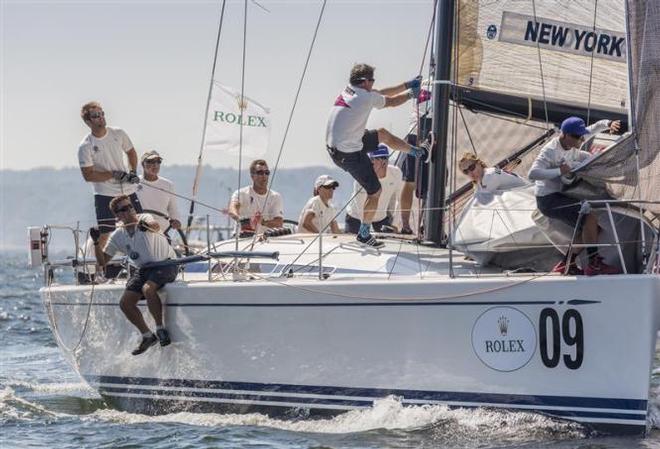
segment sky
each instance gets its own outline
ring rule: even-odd
[[[125,129],[139,154],[151,149],[159,150],[168,164],[196,164],[202,137],[203,121],[222,1],[79,0],[60,1],[0,0],[0,169],[24,170],[39,167],[69,167],[77,165],[77,148],[88,129],[78,116],[81,105],[94,99],[102,103],[108,124]],[[331,104],[347,82],[348,74],[354,62],[366,62],[376,67],[376,88],[394,85],[414,77],[420,70],[434,0],[328,0],[296,110],[283,150],[280,167],[293,168],[333,164],[325,151],[325,126]],[[245,94],[271,108],[273,126],[266,160],[275,163],[323,0],[259,1],[259,5],[248,1]],[[243,36],[243,0],[227,1],[215,79],[240,91]],[[385,127],[402,137],[406,133],[411,108],[409,104],[372,113],[368,127]],[[219,167],[237,167],[236,156],[206,151],[203,162]]]

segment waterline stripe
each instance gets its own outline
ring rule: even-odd
[[[171,400],[190,402],[205,402],[250,405],[271,406],[294,408],[308,408],[332,410],[342,410],[365,409],[372,407],[372,402],[362,404],[349,401],[334,402],[330,403],[315,401],[308,403],[301,401],[278,401],[271,398],[267,400],[259,399],[259,395],[254,399],[225,397],[221,395],[208,396],[186,395],[178,395],[174,392],[161,392],[153,391],[145,393],[131,393],[119,391],[100,391],[107,396]],[[500,404],[496,407],[503,409],[512,409],[516,411],[533,412],[540,412],[544,414],[564,418],[568,418],[581,422],[595,422],[645,425],[646,420],[644,416],[634,417],[626,414],[594,413],[571,411],[547,410],[541,411],[535,408],[524,408],[512,407],[506,404]],[[480,404],[475,406],[460,404],[449,408],[476,408],[485,406]]]
[[[188,392],[203,394],[219,394],[239,396],[248,396],[294,398],[338,400],[372,402],[383,397],[365,396],[330,395],[303,393],[292,393],[273,391],[261,391],[239,390],[204,388],[160,386],[145,385],[137,387],[125,384],[99,383],[92,386],[103,391],[143,391],[178,392],[184,394]],[[636,415],[646,417],[646,410],[630,410],[595,408],[576,406],[571,407],[563,406],[535,405],[534,410],[545,410],[576,411],[610,413],[624,413],[632,416]],[[402,402],[417,405],[427,405],[425,404],[469,407],[498,407],[503,403],[445,401],[414,399],[404,398]],[[513,404],[505,404],[509,408],[530,408],[526,405]]]
[[[524,405],[536,407],[545,406],[578,408],[612,409],[622,411],[642,411],[646,413],[647,401],[635,399],[582,397],[479,393],[391,389],[300,385],[196,380],[182,379],[166,379],[150,378],[82,375],[91,384],[119,384],[128,387],[138,388],[151,385],[160,388],[179,388],[183,387],[199,389],[241,391],[256,393],[286,394],[291,393],[336,397],[340,396],[359,401],[363,398],[381,398],[392,395],[403,397],[407,400],[434,401],[485,404]]]

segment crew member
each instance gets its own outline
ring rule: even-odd
[[[328,175],[321,175],[316,180],[314,184],[314,196],[308,200],[301,212],[298,224],[298,233],[318,233],[322,230],[326,233],[330,233],[337,234],[341,233],[335,218],[336,210],[331,203],[335,189],[339,186],[339,183]]]
[[[115,227],[115,219],[108,205],[113,197],[120,195],[128,195],[136,211],[141,212],[142,208],[135,192],[139,178],[136,174],[137,160],[137,154],[130,139],[123,129],[107,126],[104,111],[98,102],[93,101],[82,106],[80,114],[83,121],[89,127],[91,132],[84,137],[78,148],[78,157],[83,179],[93,185],[95,207],[98,226],[101,233],[100,240],[102,245],[106,242],[109,234]],[[128,158],[128,166],[125,160],[124,155]]]
[[[141,163],[143,170],[143,174],[140,178],[140,183],[137,189],[137,195],[145,213],[151,214],[159,225],[160,232],[166,232],[170,227],[177,230],[181,228],[181,223],[179,219],[179,213],[176,200],[175,191],[173,183],[168,179],[159,175],[162,162],[162,158],[157,151],[153,150],[143,154],[141,158]]]
[[[120,302],[121,309],[127,318],[142,334],[142,340],[132,354],[137,356],[159,341],[161,346],[168,346],[171,342],[169,334],[163,324],[162,305],[157,291],[164,285],[174,281],[178,271],[175,265],[149,268],[149,263],[175,258],[175,253],[165,237],[159,231],[159,225],[150,214],[137,214],[129,197],[124,194],[112,199],[109,206],[120,224],[112,233],[103,247],[100,242],[100,229],[90,228],[90,235],[94,243],[95,255],[98,262],[103,268],[116,253],[126,254],[129,264],[136,269],[128,280]],[[144,296],[146,298],[149,310],[156,324],[156,335],[149,329],[137,305],[138,301]]]
[[[392,87],[377,90],[373,88],[375,82],[374,75],[374,68],[366,64],[357,64],[351,69],[349,84],[336,99],[328,119],[326,135],[326,147],[334,163],[352,176],[366,192],[366,198],[363,207],[363,214],[356,240],[362,244],[378,248],[384,244],[372,237],[370,230],[381,190],[381,186],[367,153],[377,150],[379,143],[383,143],[393,149],[425,159],[429,157],[429,143],[425,142],[419,146],[412,146],[383,128],[366,130],[366,124],[372,109],[399,106],[411,98],[418,98],[421,77]]]

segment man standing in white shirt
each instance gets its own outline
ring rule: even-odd
[[[374,68],[366,64],[357,64],[352,68],[349,79],[349,84],[336,99],[328,119],[326,135],[326,147],[334,163],[352,176],[366,192],[366,198],[363,207],[363,214],[356,239],[362,244],[378,248],[384,244],[374,239],[370,232],[371,226],[378,204],[381,186],[367,153],[376,151],[379,143],[384,143],[393,149],[419,157],[425,160],[429,157],[429,144],[425,142],[419,146],[413,146],[382,128],[375,130],[365,130],[371,110],[402,105],[409,99],[418,97],[420,87],[421,77],[392,87],[374,90]]]
[[[125,131],[119,128],[106,126],[105,114],[99,102],[89,102],[82,106],[80,115],[85,124],[90,128],[91,132],[84,137],[78,148],[79,165],[85,182],[92,183],[97,221],[101,233],[100,240],[101,244],[106,243],[109,233],[115,229],[115,218],[110,209],[109,205],[112,198],[121,195],[128,195],[136,210],[141,213],[142,209],[136,194],[136,184],[140,181],[135,172],[137,165],[137,154],[131,141]],[[128,169],[123,154],[127,156],[130,169]]]
[[[242,227],[241,233],[256,233],[261,232],[262,228],[279,228],[283,226],[283,201],[281,196],[278,192],[268,189],[268,184],[270,172],[266,160],[256,159],[250,165],[250,173],[253,184],[242,188],[234,192],[231,198],[228,213],[233,219],[240,222]]]
[[[620,130],[620,121],[601,120],[587,128],[583,119],[576,117],[569,117],[561,123],[561,133],[559,137],[554,138],[543,147],[533,164],[528,174],[529,179],[535,181],[535,192],[538,208],[543,215],[561,220],[572,227],[579,226],[582,239],[575,243],[596,244],[598,240],[599,227],[597,215],[591,211],[585,214],[578,226],[581,207],[576,200],[561,193],[561,177],[570,175],[572,170],[580,163],[591,157],[589,152],[578,150],[586,135],[603,131],[609,128],[610,132],[615,133]],[[587,246],[587,252],[589,261],[584,270],[585,275],[614,274],[619,272],[617,268],[604,263],[598,252],[598,246]],[[570,261],[562,260],[554,267],[553,272],[573,274],[583,274],[577,269],[575,257],[581,250],[577,249]]]
[[[373,169],[381,184],[381,193],[378,199],[377,208],[374,213],[372,225],[376,232],[396,231],[393,225],[403,184],[402,173],[398,167],[389,164],[389,150],[386,146],[381,144],[376,151],[370,152],[368,156],[372,163]],[[364,212],[362,208],[368,193],[355,181],[352,199],[348,204],[345,219],[345,232],[358,234]]]
[[[167,346],[172,342],[163,324],[162,304],[158,292],[162,286],[175,280],[179,269],[174,265],[149,267],[148,264],[175,258],[175,253],[165,237],[159,231],[158,223],[148,214],[137,214],[128,196],[121,195],[112,199],[109,206],[112,212],[121,223],[110,236],[106,244],[102,246],[99,240],[100,232],[98,228],[90,228],[90,235],[94,243],[95,255],[99,265],[104,266],[117,253],[125,254],[128,258],[129,264],[135,269],[126,283],[126,287],[120,301],[121,310],[127,318],[142,334],[142,340],[136,349],[132,351],[133,356],[140,354],[159,341],[161,346]],[[155,335],[147,326],[137,304],[143,296],[146,298],[149,310],[157,326]]]
[[[179,213],[176,202],[175,191],[172,181],[159,175],[162,162],[162,158],[157,151],[153,150],[143,154],[141,158],[141,163],[143,170],[143,174],[140,178],[140,183],[137,188],[137,194],[140,202],[145,213],[152,214],[159,225],[161,234],[166,232],[170,227],[174,229],[180,229],[181,225]]]

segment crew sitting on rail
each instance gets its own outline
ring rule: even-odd
[[[586,135],[603,131],[609,128],[610,132],[615,133],[619,131],[621,125],[619,121],[601,120],[586,128],[584,120],[578,117],[569,117],[562,122],[560,136],[553,139],[542,148],[528,174],[529,179],[536,181],[535,192],[538,210],[545,216],[558,219],[581,231],[581,240],[574,243],[596,244],[598,240],[599,228],[597,215],[589,209],[583,211],[584,216],[578,224],[581,208],[578,200],[569,197],[561,193],[561,177],[570,175],[574,167],[591,157],[590,153],[579,149]],[[584,270],[585,275],[614,274],[620,272],[617,268],[604,263],[597,246],[587,246],[587,252],[589,261]],[[554,267],[553,272],[572,274],[584,274],[577,268],[576,257],[582,248],[577,248],[568,262],[565,257]]]
[[[253,184],[242,188],[234,192],[231,198],[228,210],[230,217],[241,223],[241,234],[246,235],[263,232],[263,228],[283,228],[283,201],[281,195],[277,192],[268,188],[268,184],[270,172],[266,160],[256,159],[250,165],[250,173]]]
[[[176,230],[181,228],[176,200],[175,191],[172,181],[159,175],[162,161],[162,158],[157,151],[151,150],[143,154],[141,158],[141,165],[143,170],[143,174],[140,178],[140,183],[137,188],[137,194],[143,209],[143,212],[151,214],[159,225],[160,233],[165,233],[170,227]]]
[[[331,202],[335,190],[340,184],[328,175],[321,175],[316,180],[314,184],[313,197],[309,199],[303,208],[300,215],[298,229],[298,233],[318,233],[320,232],[338,234],[341,232],[335,218],[336,210]]]
[[[477,197],[482,196],[487,193],[492,193],[530,185],[526,180],[515,174],[497,167],[487,167],[486,163],[473,153],[464,153],[459,162],[459,168],[463,174],[469,177],[475,187]]]
[[[174,251],[163,234],[159,233],[159,225],[150,214],[137,214],[128,196],[121,195],[111,199],[110,208],[117,220],[117,228],[112,233],[103,248],[99,245],[100,231],[97,227],[90,228],[90,236],[94,243],[95,254],[98,264],[104,267],[115,254],[120,253],[127,255],[129,263],[135,269],[127,281],[125,290],[120,301],[121,310],[127,318],[142,333],[142,340],[132,354],[137,356],[159,341],[161,346],[168,346],[171,342],[168,332],[163,325],[162,305],[157,291],[164,285],[175,280],[178,272],[176,265],[151,268],[146,264],[176,258]],[[149,329],[137,305],[138,301],[145,296],[149,310],[156,324],[156,335]]]

